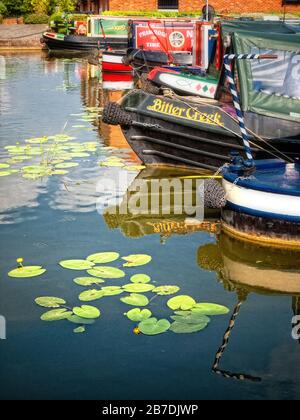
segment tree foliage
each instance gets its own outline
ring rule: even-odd
[[[16,16],[27,15],[33,13],[39,15],[48,15],[53,13],[56,11],[61,12],[59,13],[65,12],[69,13],[74,11],[76,7],[77,1],[75,0],[0,0],[0,15],[9,16]]]

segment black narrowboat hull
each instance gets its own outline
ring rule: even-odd
[[[197,167],[214,171],[231,161],[231,152],[238,151],[243,155],[244,149],[237,121],[223,108],[207,102],[200,104],[147,94],[141,91],[135,91],[125,97],[121,106],[125,113],[131,115],[131,123],[121,127],[129,144],[141,160],[147,165],[173,165]],[[278,147],[280,151],[289,154],[299,155],[300,136],[295,139],[295,134],[300,127],[291,129],[292,139],[283,141],[278,138],[268,140],[273,147]],[[265,151],[266,147],[275,152],[263,142],[255,140],[253,147],[254,157],[258,159],[270,157],[269,153]],[[276,129],[279,133],[278,126],[278,122]]]
[[[108,46],[114,49],[126,49],[128,44],[128,38],[115,38],[109,37],[105,40],[100,37],[94,37],[80,36],[68,35],[61,37],[52,37],[44,33],[42,41],[46,45],[50,51],[58,51],[65,50],[63,51],[88,52],[97,49],[105,50]]]

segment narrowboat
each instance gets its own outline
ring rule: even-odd
[[[109,48],[118,49],[126,49],[128,46],[128,32],[127,28],[128,24],[128,18],[113,18],[97,16],[93,16],[88,18],[86,25],[86,29],[85,33],[81,32],[66,35],[52,32],[45,32],[41,41],[43,43],[47,46],[50,51],[55,51],[59,50],[79,52],[89,52],[93,50],[105,50]],[[81,28],[84,22],[81,22]]]
[[[127,140],[142,161],[148,165],[185,165],[214,170],[231,161],[230,152],[233,150],[244,151],[239,117],[236,111],[228,82],[225,76],[223,63],[218,63],[218,54],[208,63],[207,82],[214,75],[219,81],[214,99],[197,96],[183,96],[170,92],[165,95],[155,95],[141,90],[132,92],[125,96],[120,105],[108,104],[103,115],[107,123],[120,124]],[[274,58],[262,60],[238,60],[234,66],[235,78],[238,80],[242,111],[253,152],[254,158],[259,159],[274,158],[293,159],[299,155],[300,135],[300,41],[299,34],[290,26],[281,22],[245,22],[241,21],[228,22],[221,22],[222,51],[221,60],[224,53],[269,55]]]

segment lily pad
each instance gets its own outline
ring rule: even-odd
[[[10,165],[8,164],[0,163],[0,169],[3,170],[1,169],[6,169],[10,167]]]
[[[50,308],[58,308],[62,305],[65,305],[66,303],[67,302],[63,299],[55,297],[39,297],[35,299],[36,304],[43,307]]]
[[[117,268],[113,267],[109,267],[105,266],[101,267],[98,266],[88,270],[88,274],[92,276],[99,277],[105,279],[116,279],[125,277],[125,272]],[[90,264],[95,264],[90,262]]]
[[[0,177],[5,177],[11,175],[11,172],[9,171],[0,171]]]
[[[46,272],[46,269],[44,269],[40,266],[22,266],[24,267],[19,267],[9,272],[8,275],[9,277],[18,278],[28,278],[40,276]]]
[[[57,164],[55,167],[58,169],[66,169],[74,167],[77,167],[79,164],[75,162],[71,162],[67,163],[67,162],[65,163]]]
[[[72,312],[66,309],[55,309],[45,313],[41,316],[41,320],[50,322],[55,321],[63,320],[69,318],[72,314]]]
[[[184,310],[188,310],[195,306],[196,305],[196,301],[191,297],[186,295],[180,295],[170,299],[167,303],[167,305],[170,309],[175,310],[181,309]]]
[[[122,294],[125,291],[119,286],[105,286],[107,287],[102,287],[102,289],[100,289],[104,292],[104,296],[113,296]]]
[[[101,253],[93,254],[88,257],[87,256],[87,260],[92,262],[96,264],[101,264],[113,262],[119,258],[120,254],[115,252],[103,252]]]
[[[145,296],[141,294],[137,294],[133,293],[128,296],[124,297],[120,299],[123,303],[133,306],[147,306],[149,303],[149,299]]]
[[[151,281],[151,277],[145,274],[135,274],[137,275],[133,275],[130,279],[131,282],[136,283],[140,283],[145,284],[150,282]]]
[[[145,265],[151,262],[152,258],[151,256],[144,254],[137,254],[135,255],[131,255],[123,257],[121,258],[126,261],[128,261],[127,262],[123,264],[125,267],[133,267]]]
[[[79,296],[79,300],[82,301],[87,302],[97,300],[103,297],[104,296],[104,292],[101,290],[100,290],[93,289],[82,292]]]
[[[62,261],[59,263],[63,268],[73,270],[87,270],[93,267],[94,267],[95,264],[89,261],[83,260],[64,260],[66,261]]]
[[[149,319],[152,315],[151,311],[147,309],[142,309],[142,310],[138,308],[134,308],[126,313],[125,315],[132,321],[136,322],[140,322],[144,320]]]
[[[208,324],[210,321],[210,319],[205,315],[200,314],[196,314],[190,313],[190,314],[182,316],[183,315],[177,315],[171,316],[171,319],[177,322],[185,323],[186,324],[195,324],[204,323]]]
[[[65,170],[54,170],[53,172],[52,170],[52,175],[65,175],[69,173],[69,171]]]
[[[71,315],[67,320],[72,323],[76,324],[85,325],[91,325],[95,323],[95,320],[93,319],[88,319],[82,318],[76,315]]]
[[[124,163],[117,161],[104,161],[106,162],[102,162],[101,161],[100,166],[105,167],[123,167],[125,166]]]
[[[185,323],[174,321],[176,322],[173,322],[170,328],[170,331],[180,334],[183,333],[195,333],[203,330],[207,327],[208,323],[203,322],[195,323]]]
[[[86,305],[84,305],[80,307],[74,307],[73,310],[74,314],[82,318],[89,319],[96,319],[100,317],[101,313],[98,308],[92,306]]]
[[[123,286],[123,288],[126,292],[135,293],[143,293],[148,292],[154,289],[155,286],[148,284],[143,284],[131,283]]]
[[[75,284],[86,287],[87,286],[91,286],[95,284],[99,284],[104,283],[104,280],[100,279],[101,278],[91,277],[78,277],[73,280]]]
[[[227,307],[220,305],[212,303],[198,303],[190,310],[194,313],[198,313],[200,314],[213,316],[216,315],[223,315],[228,314],[230,310]]]
[[[150,318],[140,322],[140,323],[138,327],[141,332],[146,335],[156,335],[161,334],[169,330],[169,329],[171,325],[169,321],[167,319],[163,319],[157,320],[157,318]]]
[[[165,285],[166,286],[161,286],[157,287],[152,290],[153,292],[158,294],[159,295],[171,295],[176,293],[181,289],[177,286],[173,286]]]
[[[80,326],[76,328],[72,331],[77,334],[83,333],[87,330],[86,329],[84,326]]]

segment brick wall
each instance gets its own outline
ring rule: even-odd
[[[209,2],[218,12],[229,13],[266,12],[280,12],[282,9],[281,5],[283,0],[210,0]],[[140,10],[143,11],[153,11],[157,10],[157,0],[110,0],[110,10],[115,11],[121,10],[136,11]],[[201,10],[206,1],[200,0],[179,0],[179,10],[188,12]],[[300,12],[300,6],[288,6],[286,11],[296,11]]]

